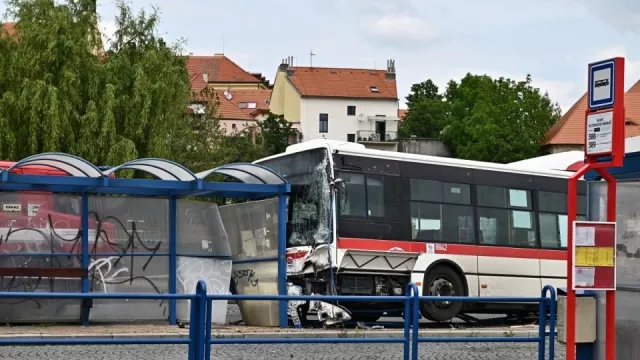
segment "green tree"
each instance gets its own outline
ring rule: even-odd
[[[443,97],[439,92],[438,87],[430,79],[426,81],[412,85],[410,94],[406,98],[408,107],[408,111],[399,130],[401,137],[407,137],[414,135],[421,138],[438,138],[446,120],[446,104]]]
[[[269,155],[277,154],[284,152],[289,144],[289,140],[291,136],[297,136],[298,130],[292,127],[292,123],[286,120],[283,115],[274,114],[270,112],[267,117],[259,122],[260,136],[262,140],[261,144],[265,152]]]
[[[540,154],[540,142],[546,132],[560,117],[561,111],[557,103],[552,102],[547,93],[542,94],[539,89],[532,86],[531,76],[527,75],[523,82],[501,77],[495,80],[488,76],[467,74],[459,83],[451,81],[448,85],[445,95],[448,105],[448,114],[447,125],[443,130],[443,139],[460,158],[505,163],[533,157]]]
[[[547,94],[532,86],[530,75],[521,81],[504,78],[494,79],[486,75],[477,75],[467,74],[459,83],[453,80],[448,83],[444,94],[438,94],[438,88],[429,80],[413,86],[411,94],[407,97],[408,109],[407,117],[401,126],[401,132],[404,136],[415,135],[422,137],[439,137],[449,146],[458,158],[505,163],[540,155],[540,142],[549,127],[559,119],[561,113],[558,105],[550,100]]]
[[[189,131],[183,118],[190,96],[190,84],[180,43],[170,45],[155,35],[158,15],[156,10],[148,14],[142,11],[136,15],[122,0],[118,2],[119,14],[116,18],[116,32],[106,52],[101,50],[102,42],[96,30],[95,0],[67,0],[64,5],[56,5],[52,0],[7,0],[7,17],[17,20],[17,38],[0,35],[0,124],[4,125],[0,140],[0,157],[6,159],[19,159],[35,153],[47,151],[62,151],[80,156],[94,163],[116,165],[137,157],[161,157],[177,159],[185,156],[172,152],[188,139],[175,136]]]

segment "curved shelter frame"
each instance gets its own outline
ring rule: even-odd
[[[185,167],[170,160],[155,158],[136,159],[114,167],[99,167],[84,159],[70,154],[51,152],[33,155],[18,161],[6,169],[0,169],[0,191],[32,191],[60,193],[78,193],[81,197],[81,229],[89,229],[88,195],[114,194],[137,196],[165,197],[169,198],[169,292],[175,294],[177,289],[176,279],[177,209],[176,200],[181,197],[212,197],[235,198],[253,200],[275,197],[279,197],[278,224],[279,233],[278,250],[278,293],[286,296],[286,194],[290,193],[291,185],[274,171],[260,165],[247,163],[229,164],[195,174]],[[138,170],[152,175],[154,179],[141,179],[119,178],[114,175],[120,170]],[[31,166],[46,167],[58,170],[57,175],[25,175],[20,170]],[[82,231],[82,268],[88,269],[90,260],[88,231]],[[176,324],[176,300],[170,300],[169,309],[170,324]],[[80,280],[83,294],[90,292],[89,274],[85,273]],[[214,174],[224,176],[226,181],[205,181],[207,177]],[[83,308],[82,321],[87,325],[89,318],[89,306]],[[286,301],[281,301],[280,310],[286,327]],[[69,176],[60,176],[60,170]]]

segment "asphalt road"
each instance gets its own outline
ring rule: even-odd
[[[396,344],[308,344],[299,345],[222,345],[212,346],[212,359],[237,360],[285,359],[302,360],[335,360],[402,359],[402,344]],[[187,359],[187,347],[182,345],[119,345],[117,346],[78,346],[0,347],[0,359],[52,360],[56,359],[75,360],[172,360]],[[462,360],[538,360],[537,344],[492,344],[484,343],[462,344],[434,344],[420,344],[419,359],[430,360],[447,360],[451,359]],[[564,351],[560,352],[561,346],[556,346],[556,359],[564,359]]]

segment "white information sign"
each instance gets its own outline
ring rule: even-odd
[[[585,143],[587,156],[588,155],[612,152],[613,132],[613,111],[587,115],[586,128],[586,139]]]
[[[610,95],[612,89],[613,81],[612,79],[613,75],[612,68],[608,67],[593,71],[593,91],[592,100],[596,102],[600,102],[604,100],[609,100],[611,96]]]
[[[615,61],[611,59],[595,63],[589,64],[589,109],[592,111],[613,106],[615,101]]]
[[[594,286],[595,278],[595,267],[575,267],[575,285],[583,287],[590,287]]]
[[[595,227],[581,227],[576,228],[575,232],[574,239],[575,246],[595,246]]]

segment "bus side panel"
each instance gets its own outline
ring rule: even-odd
[[[561,287],[566,287],[567,266],[566,261],[566,250],[547,250],[543,252],[551,256],[542,257],[540,261],[541,280],[542,286],[550,285],[556,288]]]
[[[469,296],[479,296],[479,285],[477,273],[478,273],[478,259],[476,255],[471,254],[467,255],[459,254],[443,254],[429,253],[431,251],[429,250],[419,256],[412,274],[412,282],[424,282],[425,272],[434,263],[443,260],[451,262],[459,267],[465,275],[467,284]],[[468,250],[475,251],[475,246],[465,246]],[[423,286],[428,286],[428,284],[423,284],[420,288],[421,294],[424,294]],[[429,244],[426,248],[430,248],[435,244]]]
[[[541,291],[539,249],[528,249],[493,247],[484,247],[480,246],[478,252],[478,270],[480,286],[480,296],[501,296],[534,297],[539,296]]]

